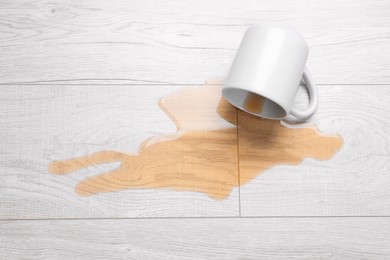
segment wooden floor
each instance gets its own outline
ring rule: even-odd
[[[5,0],[0,5],[0,259],[330,259],[390,259],[390,81],[390,4],[389,0],[295,1],[270,0],[214,1],[113,1]],[[301,126],[279,125],[287,137],[277,144],[282,148],[287,141],[289,149],[261,156],[269,151],[252,149],[248,140],[254,139],[241,128],[246,115],[221,105],[219,91],[246,27],[268,20],[285,23],[299,29],[311,47],[307,66],[318,84],[320,101],[317,112],[308,124]],[[290,131],[314,138],[321,135],[321,145],[307,148],[307,154],[301,156],[305,138]],[[305,91],[299,91],[296,106],[305,106]],[[328,148],[327,157],[315,152]],[[295,155],[294,160],[288,160],[285,153]],[[278,158],[277,163],[264,164],[273,158]],[[196,156],[203,150],[208,156]],[[218,154],[209,147],[218,147]],[[251,123],[255,132],[257,123]]]

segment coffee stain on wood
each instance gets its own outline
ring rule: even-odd
[[[239,110],[238,113],[238,136],[240,160],[240,185],[244,185],[253,179],[260,173],[274,166],[282,164],[297,165],[302,162],[305,158],[313,158],[319,160],[329,160],[341,147],[343,142],[340,136],[336,135],[328,135],[320,133],[315,126],[294,128],[283,126],[280,121],[259,118]]]
[[[330,159],[342,146],[342,140],[339,136],[321,134],[315,126],[303,128],[292,128],[284,126],[278,121],[258,118],[236,109],[221,97],[221,85],[206,85],[201,87],[188,87],[161,99],[159,105],[167,114],[177,126],[177,131],[172,134],[154,137],[145,141],[141,144],[137,154],[131,154],[115,151],[103,151],[81,157],[60,161],[53,161],[47,169],[50,173],[59,175],[71,173],[90,166],[120,161],[120,166],[114,170],[88,178],[78,183],[75,189],[78,194],[84,196],[127,189],[171,189],[181,191],[191,191],[204,193],[215,199],[226,199],[233,188],[248,182],[264,171],[276,165],[283,164],[298,164],[305,158],[311,157],[320,160]]]

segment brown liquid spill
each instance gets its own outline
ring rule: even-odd
[[[255,113],[261,113],[264,103],[264,98],[258,95],[252,93],[248,93],[245,99],[244,104],[244,109],[250,112]]]
[[[122,162],[117,169],[88,178],[80,182],[76,187],[76,192],[80,195],[91,195],[103,192],[108,192],[129,189],[161,188],[188,191],[202,192],[215,199],[222,199],[227,198],[234,187],[245,184],[270,167],[280,164],[298,164],[307,157],[323,160],[331,158],[342,145],[341,137],[320,134],[315,127],[305,128],[289,128],[284,126],[278,121],[262,119],[237,110],[221,97],[221,86],[207,86],[201,87],[191,87],[187,88],[161,99],[160,106],[176,124],[177,130],[175,134],[153,138],[142,143],[137,154],[130,154],[114,151],[103,151],[82,157],[59,161],[53,161],[49,166],[49,172],[53,174],[67,174],[89,166],[118,161]],[[240,161],[238,170],[238,158]]]

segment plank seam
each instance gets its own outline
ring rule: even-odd
[[[357,215],[348,215],[344,216],[240,216],[242,217],[234,216],[218,216],[212,217],[214,216],[204,217],[132,217],[124,218],[126,217],[110,218],[95,218],[97,217],[91,218],[46,218],[38,219],[34,218],[16,219],[0,219],[0,222],[15,221],[62,221],[66,220],[67,221],[72,220],[76,221],[81,220],[151,220],[186,219],[290,219],[318,219],[333,218],[331,219],[338,218],[390,218],[390,215],[375,215],[371,216]]]

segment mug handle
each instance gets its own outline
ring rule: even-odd
[[[308,107],[304,110],[300,110],[292,109],[290,113],[293,116],[299,120],[303,120],[311,116],[315,112],[318,102],[318,95],[317,88],[307,68],[304,69],[303,76],[302,76],[305,82],[306,88],[308,89],[309,95],[309,103]]]

